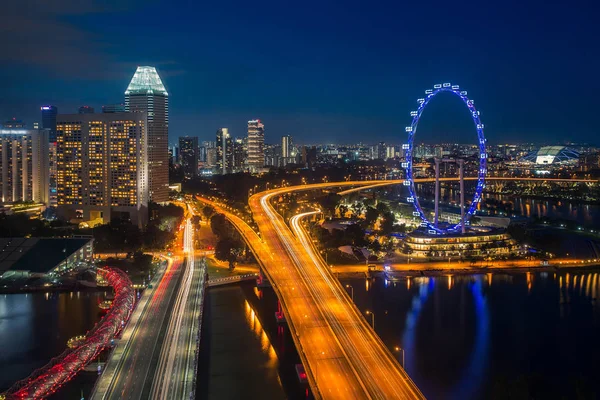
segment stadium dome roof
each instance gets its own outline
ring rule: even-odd
[[[528,162],[538,164],[544,164],[565,163],[574,162],[579,159],[580,153],[570,148],[562,146],[545,146],[531,152],[520,159],[521,162]]]

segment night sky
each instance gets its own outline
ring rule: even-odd
[[[38,107],[43,104],[55,104],[61,113],[76,112],[78,105],[92,105],[99,111],[102,104],[119,103],[137,65],[156,65],[170,94],[170,133],[172,141],[180,135],[196,135],[202,140],[213,140],[217,127],[229,127],[234,136],[244,136],[247,119],[261,118],[266,126],[266,142],[278,142],[281,135],[292,134],[296,143],[359,142],[402,143],[417,99],[435,83],[452,82],[465,88],[480,110],[489,142],[590,142],[600,144],[598,127],[600,54],[600,27],[593,2],[515,1],[494,2],[418,1],[348,1],[240,1],[34,0],[2,1],[0,9],[0,122],[14,116],[30,123],[41,120]],[[434,99],[423,117],[418,140],[474,142],[475,132],[459,100],[449,95]]]

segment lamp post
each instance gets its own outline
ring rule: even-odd
[[[374,325],[374,313],[368,310],[367,309],[366,314],[371,316],[371,319],[372,329],[375,330]]]
[[[353,290],[353,286],[349,284],[345,284],[347,285],[345,287],[350,289],[351,293],[351,299],[353,302],[353,295],[354,291]]]
[[[401,351],[402,357],[402,368],[405,369],[405,354],[404,349],[398,346],[397,345],[394,349],[395,352],[400,353]]]

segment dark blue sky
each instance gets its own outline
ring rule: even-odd
[[[598,11],[592,2],[513,1],[495,2],[416,1],[412,2],[345,1],[263,2],[237,1],[37,0],[22,0],[0,5],[3,22],[0,27],[0,119],[16,116],[31,122],[39,119],[40,104],[56,104],[61,112],[72,112],[85,103],[96,107],[122,101],[124,91],[137,65],[156,65],[170,94],[171,138],[186,134],[214,140],[214,133],[219,126],[229,127],[234,136],[244,136],[246,120],[257,117],[265,121],[267,142],[277,142],[282,134],[292,134],[299,143],[404,141],[404,128],[410,121],[409,113],[426,89],[439,82],[453,82],[468,90],[481,112],[490,143],[513,141],[557,142],[567,140],[598,143],[598,97],[600,64]],[[474,131],[456,98],[436,99],[424,115],[420,139],[427,141],[474,141]]]

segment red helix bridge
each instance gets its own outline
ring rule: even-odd
[[[97,273],[109,283],[116,293],[109,312],[85,335],[85,340],[78,346],[74,348],[69,348],[42,367],[33,372],[29,377],[17,382],[4,393],[0,395],[0,400],[33,399],[38,399],[46,397],[52,394],[89,363],[94,360],[103,349],[109,345],[111,340],[119,333],[132,312],[135,300],[135,293],[127,274],[119,269],[106,267],[97,269]]]

